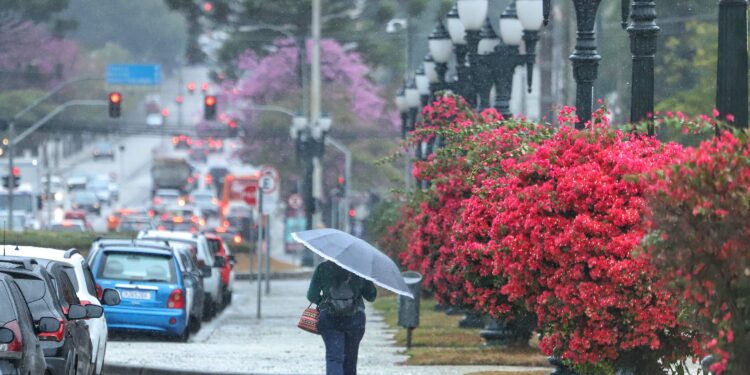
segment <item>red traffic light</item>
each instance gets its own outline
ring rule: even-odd
[[[213,9],[213,4],[211,2],[207,2],[203,4],[203,10],[206,12],[211,12]]]
[[[188,91],[192,93],[196,88],[196,84],[193,82],[189,82],[187,85],[187,87]]]
[[[205,97],[205,104],[208,106],[214,106],[216,103],[216,99],[214,96],[210,95],[209,95]]]
[[[180,95],[176,97],[176,103],[180,104],[183,103],[183,97]]]
[[[343,185],[345,182],[345,178],[343,176],[339,176],[338,179],[338,184],[339,184]]]
[[[108,105],[109,113],[109,118],[119,118],[121,114],[121,108],[122,98],[121,93],[117,92],[111,92],[108,97],[109,101]]]
[[[205,92],[208,90],[209,86],[209,84],[207,83],[202,83],[201,88],[202,91]]]
[[[21,173],[20,168],[16,167],[15,166],[12,170],[12,175],[15,177],[19,177]]]
[[[233,129],[237,127],[237,125],[236,121],[232,120],[233,121],[229,121],[228,126],[229,124],[229,127]]]
[[[348,213],[349,216],[352,217],[352,218],[356,216],[356,210],[352,209],[350,209]]]
[[[118,92],[113,92],[109,94],[109,99],[112,104],[117,104],[121,102],[121,94]]]
[[[167,108],[163,108],[161,112],[161,115],[164,117],[168,117],[169,115],[169,109]]]

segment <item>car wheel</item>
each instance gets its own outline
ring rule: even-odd
[[[189,327],[185,327],[184,331],[182,334],[182,335],[177,336],[177,341],[183,343],[189,342],[187,341],[189,340],[190,330],[187,328]]]

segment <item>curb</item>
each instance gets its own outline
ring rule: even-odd
[[[109,365],[105,364],[102,373],[105,375],[208,375],[213,374],[220,375],[270,375],[272,374],[249,373],[211,373],[183,370],[179,370],[156,368],[149,368],[136,366],[118,365]]]
[[[309,279],[312,277],[313,271],[312,269],[305,268],[297,271],[279,272],[272,272],[270,276],[270,280],[300,280]],[[257,273],[237,273],[235,276],[235,280],[257,280]]]

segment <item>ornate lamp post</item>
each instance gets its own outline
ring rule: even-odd
[[[538,32],[542,25],[542,13],[541,0],[520,0],[520,14],[517,10],[515,1],[511,2],[500,17],[499,26],[502,43],[496,45],[492,52],[482,47],[484,63],[491,67],[496,91],[495,107],[505,118],[509,118],[513,115],[510,111],[510,102],[512,91],[513,76],[517,66],[526,65],[528,72],[527,82],[530,91],[533,77],[533,66],[536,58],[535,51],[538,39]],[[486,46],[496,44],[494,33],[489,26],[479,44]],[[520,54],[519,45],[522,39],[526,42],[526,49],[525,54]]]
[[[495,50],[501,43],[500,39],[492,27],[490,19],[487,17],[480,33],[480,39],[477,50],[478,51],[477,62],[474,72],[477,77],[482,77],[485,79],[476,79],[476,87],[479,99],[479,103],[477,108],[481,110],[489,108],[491,91],[493,84],[493,79],[486,79],[493,76],[493,63],[491,57]]]
[[[290,129],[290,136],[295,142],[298,160],[300,160],[304,163],[303,196],[307,229],[312,229],[313,220],[313,216],[318,207],[318,203],[313,196],[314,158],[322,158],[324,154],[325,137],[330,129],[332,123],[331,119],[326,116],[320,117],[317,123],[311,124],[304,115],[298,115],[293,118],[292,126]],[[304,252],[310,256],[303,255],[302,264],[311,266],[314,262],[311,252]]]
[[[407,132],[415,130],[415,124],[417,119],[418,113],[421,103],[421,99],[420,94],[416,86],[415,79],[410,79],[407,84],[405,88],[405,102],[408,107],[408,111]],[[417,147],[417,157],[421,157],[420,147]]]
[[[632,7],[632,13],[630,13],[630,0],[622,0],[622,11],[623,27],[627,29],[630,36],[632,59],[631,115],[630,122],[648,121],[649,114],[654,113],[654,59],[657,47],[656,42],[660,28],[655,24],[656,14],[656,3],[652,0],[633,0]],[[648,135],[654,135],[653,123],[648,126]],[[631,21],[628,27],[627,19],[629,12]]]
[[[433,94],[436,90],[437,85],[440,81],[437,71],[436,63],[433,58],[431,53],[428,52],[425,56],[423,60],[423,68],[430,84],[430,90]],[[444,81],[444,76],[442,78]]]
[[[734,126],[741,128],[748,128],[748,58],[747,47],[748,41],[747,12],[748,0],[719,0],[719,28],[716,107],[719,111],[721,117],[725,119],[729,114],[734,117]]]
[[[465,44],[462,49],[456,44],[457,68],[457,72],[459,76],[458,84],[459,92],[473,108],[478,105],[476,83],[481,79],[477,74],[476,68],[478,64],[477,57],[478,44],[480,40],[480,32],[487,15],[488,9],[488,0],[459,0],[454,8],[447,16],[452,17],[452,14],[457,13],[460,21],[460,27],[453,27],[458,31],[463,31],[459,38],[453,38],[453,32],[450,25],[453,18],[449,18],[449,31],[455,44],[456,39],[461,39]]]
[[[406,100],[405,91],[405,87],[406,86],[402,85],[395,99],[395,103],[400,113],[401,117],[401,125],[402,139],[406,139],[408,128],[408,112],[409,108]]]
[[[437,21],[437,23],[431,34],[428,38],[428,43],[430,54],[431,54],[435,64],[435,70],[439,84],[444,84],[446,81],[446,74],[448,69],[448,65],[452,52],[453,47],[450,36],[448,32],[441,21]],[[445,89],[445,87],[441,87],[438,89]]]
[[[420,66],[415,72],[415,84],[418,91],[420,95],[420,102],[422,107],[427,105],[431,93],[430,88],[430,81],[425,71],[424,67]]]

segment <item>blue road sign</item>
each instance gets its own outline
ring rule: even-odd
[[[108,64],[106,74],[107,84],[116,85],[147,85],[152,86],[159,85],[161,80],[161,69],[159,65],[133,64]]]

